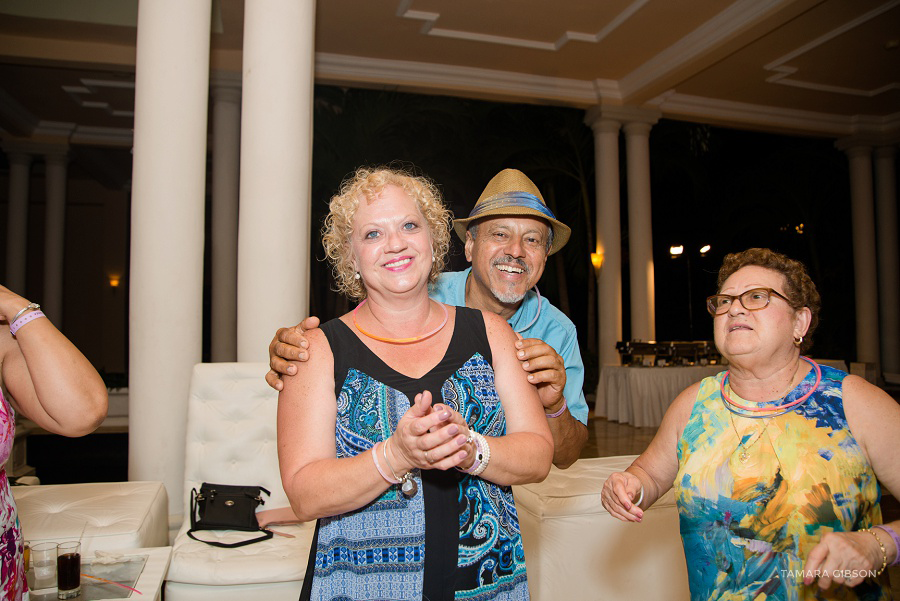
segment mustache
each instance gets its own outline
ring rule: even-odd
[[[501,264],[514,264],[523,269],[526,274],[530,274],[532,270],[522,259],[510,255],[506,255],[497,258],[491,261],[491,266],[494,267]]]

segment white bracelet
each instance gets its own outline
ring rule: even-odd
[[[641,483],[641,487],[638,499],[632,504],[639,507],[643,499],[644,493],[644,488],[642,484]]]
[[[476,458],[476,460],[480,459],[480,462],[476,469],[472,471],[470,475],[474,477],[480,475],[486,468],[490,460],[491,455],[490,448],[486,438],[478,432],[472,431],[472,435],[476,438],[476,452],[481,456]]]

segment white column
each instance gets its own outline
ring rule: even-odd
[[[240,109],[241,95],[239,77],[232,81],[220,75],[213,78],[212,152],[211,283],[211,361],[216,362],[235,361],[237,356],[237,259],[238,211],[240,155]]]
[[[595,180],[597,204],[596,221],[597,242],[596,250],[602,257],[602,263],[598,273],[598,343],[600,368],[607,365],[619,365],[620,357],[615,344],[622,339],[622,295],[619,160],[619,132],[622,124],[618,121],[602,118],[599,114],[595,117],[589,112],[586,120],[593,129],[595,150]]]
[[[898,219],[895,163],[896,149],[892,147],[882,147],[875,150],[875,191],[877,235],[878,281],[880,309],[881,354],[882,368],[885,373],[900,374],[900,249],[898,249]]]
[[[310,204],[315,0],[246,0],[244,20],[243,88],[238,266],[238,361],[267,361],[267,346],[277,327],[296,323],[308,313],[310,225]]]
[[[878,300],[876,264],[875,231],[871,146],[852,146],[845,149],[849,162],[849,170],[851,190],[851,210],[856,318],[857,361],[876,364],[876,373],[880,372],[879,366]]]
[[[624,128],[626,140],[629,241],[629,250],[632,339],[639,340],[655,340],[655,300],[651,210],[650,172],[649,157],[649,135],[652,124],[645,122],[629,122]]]
[[[130,277],[129,479],[163,481],[168,491],[170,515],[174,521],[184,510],[183,486],[186,410],[192,366],[201,360],[201,343],[205,184],[211,0],[156,0],[138,5]]]
[[[7,235],[6,277],[5,286],[20,295],[27,296],[25,286],[27,243],[27,230],[28,204],[31,155],[22,152],[6,151],[10,169],[9,178],[9,185]]]
[[[44,291],[41,304],[44,312],[53,322],[58,329],[63,330],[63,285],[64,269],[67,160],[67,150],[45,155],[46,174],[45,250],[44,263]]]

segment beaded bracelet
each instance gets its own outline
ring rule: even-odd
[[[462,470],[473,476],[479,476],[487,467],[490,460],[490,447],[485,437],[479,433],[473,431],[472,433],[476,446],[476,460],[468,470]]]
[[[900,565],[900,535],[889,526],[882,524],[873,527],[881,530],[888,534],[893,541],[897,552],[894,561],[888,565],[894,567]]]
[[[13,322],[10,326],[10,331],[12,335],[16,335],[17,331],[26,324],[35,319],[46,317],[43,312],[39,310],[35,310],[20,317]]]
[[[883,573],[887,566],[887,554],[886,549],[880,538],[878,536],[874,531],[867,528],[864,528],[859,530],[862,532],[867,532],[873,535],[878,543],[882,553],[882,557],[883,561],[881,568],[876,572],[875,576],[876,578]]]

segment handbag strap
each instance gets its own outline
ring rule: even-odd
[[[192,530],[196,527],[197,505],[197,498],[198,494],[196,488],[192,488],[191,492],[190,501],[190,516],[191,528]]]
[[[187,535],[194,540],[205,543],[209,545],[224,548],[235,548],[270,539],[274,536],[273,532],[268,530],[260,530],[264,534],[259,537],[234,543],[226,543],[215,541],[208,541],[197,538],[193,533],[196,530],[192,528],[187,531]]]

